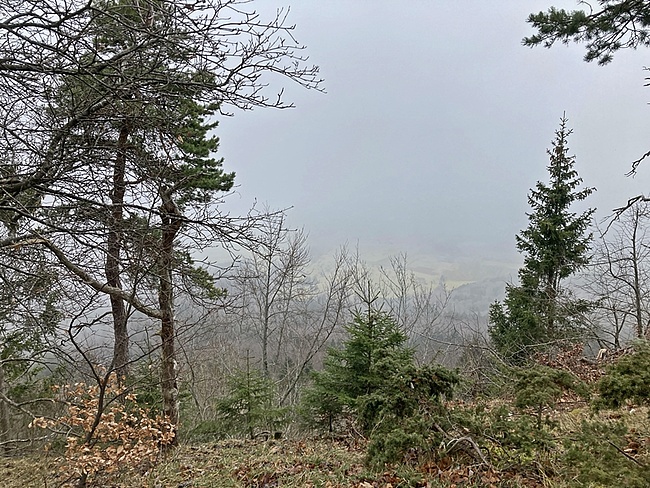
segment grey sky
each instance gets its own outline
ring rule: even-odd
[[[528,49],[521,45],[522,37],[533,32],[525,20],[529,13],[547,9],[551,5],[578,8],[577,1],[541,0],[473,1],[293,0],[290,16],[298,40],[306,45],[310,61],[321,66],[326,95],[286,85],[286,98],[295,101],[296,109],[282,111],[258,110],[222,120],[218,129],[227,169],[237,171],[238,195],[230,196],[225,208],[243,212],[255,199],[276,209],[292,206],[290,224],[307,229],[314,253],[331,252],[346,242],[372,252],[430,254],[447,259],[509,259],[514,255],[514,235],[526,225],[527,193],[537,180],[546,178],[547,151],[564,110],[574,133],[568,141],[584,183],[598,188],[588,204],[598,208],[597,217],[602,219],[631,196],[646,191],[650,177],[650,161],[633,180],[624,176],[632,161],[649,149],[650,88],[644,88],[644,52],[621,52],[606,68],[582,62],[583,46]],[[278,0],[263,0],[252,3],[260,10],[285,6]]]

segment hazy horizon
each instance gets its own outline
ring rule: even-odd
[[[289,225],[306,229],[314,258],[331,254],[344,243],[374,257],[406,253],[416,262],[419,256],[434,256],[441,261],[486,261],[518,263],[514,235],[527,225],[527,192],[539,180],[546,180],[547,151],[564,112],[573,131],[568,144],[584,183],[598,190],[586,203],[597,208],[596,220],[603,219],[633,196],[643,192],[650,168],[642,164],[635,179],[625,177],[631,162],[650,149],[647,139],[650,92],[646,87],[642,53],[621,52],[605,67],[583,62],[584,47],[576,45],[529,49],[521,45],[522,38],[533,31],[525,21],[529,13],[547,9],[552,5],[573,9],[580,8],[576,1],[485,2],[415,2],[405,5],[382,0],[353,2],[302,0],[290,7],[289,22],[297,25],[294,33],[312,62],[320,66],[326,93],[307,91],[275,79],[268,88],[285,89],[285,97],[297,105],[289,111],[257,110],[222,118],[216,132],[221,139],[220,156],[225,158],[224,169],[238,173],[236,194],[228,197],[222,208],[235,214],[245,212],[255,201],[274,209],[289,208]],[[284,4],[266,1],[253,4],[265,15]]]

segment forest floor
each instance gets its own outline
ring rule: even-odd
[[[398,488],[462,488],[560,488],[589,487],[646,488],[650,479],[650,416],[647,408],[627,408],[596,415],[586,407],[571,403],[558,410],[554,410],[553,447],[525,453],[502,444],[491,444],[488,436],[479,441],[489,465],[471,456],[471,449],[450,451],[427,462],[395,465],[378,471],[368,468],[365,463],[367,441],[357,437],[286,439],[276,440],[222,440],[208,443],[182,444],[155,463],[111,473],[98,474],[89,479],[88,488]],[[53,450],[0,458],[0,488],[45,488],[74,487],[62,475],[66,460]],[[564,457],[566,440],[579,440],[577,457],[572,461]],[[618,423],[626,425],[626,433],[615,436],[613,428]],[[586,425],[600,425],[601,429],[581,428]]]
[[[164,460],[137,473],[131,472],[127,475],[98,476],[88,483],[88,487],[121,488],[197,488],[201,487],[228,488],[242,487],[249,488],[376,488],[423,487],[544,487],[538,479],[528,479],[514,473],[498,473],[494,470],[460,465],[456,466],[448,459],[414,468],[402,466],[377,472],[364,466],[364,443],[357,440],[334,440],[312,439],[268,441],[230,440],[208,444],[180,446]],[[44,455],[0,458],[0,487],[5,488],[49,488],[75,485],[67,484],[57,473],[60,462],[55,457]]]

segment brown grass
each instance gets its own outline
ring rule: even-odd
[[[507,466],[502,462],[497,469],[478,466],[470,461],[447,456],[417,467],[398,466],[378,472],[369,471],[364,464],[365,442],[351,438],[335,439],[272,440],[229,440],[206,444],[182,445],[155,464],[144,465],[125,473],[101,474],[90,480],[88,486],[96,488],[199,488],[203,487],[224,488],[389,488],[417,487],[494,488],[500,487],[563,488],[578,486],[563,478],[563,468],[557,464],[556,453],[549,453],[549,465],[533,472],[518,466]],[[50,453],[43,452],[21,457],[0,458],[0,488],[49,488],[74,486],[63,478],[61,466],[65,461]],[[618,447],[642,464],[650,464],[650,422],[646,408],[637,408],[630,412],[629,408],[598,414],[602,421],[623,419],[630,430],[627,443]],[[593,413],[585,406],[572,409],[560,409],[554,416],[560,425],[555,432],[559,436],[568,436],[577,431],[581,421],[592,417]],[[621,463],[634,462],[621,453]]]

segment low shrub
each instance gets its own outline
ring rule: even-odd
[[[115,374],[106,375],[98,384],[91,385],[81,382],[71,385],[53,387],[57,395],[66,406],[66,413],[55,419],[35,418],[30,426],[66,434],[65,453],[61,460],[61,475],[69,482],[75,481],[77,486],[84,486],[88,480],[99,475],[121,473],[137,470],[157,459],[163,447],[172,444],[175,435],[174,426],[161,416],[152,417],[147,410],[138,404],[135,395],[119,385]]]

